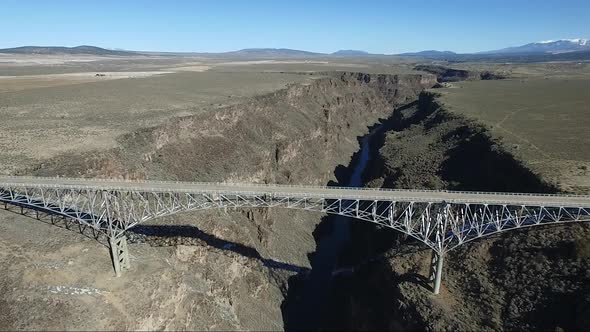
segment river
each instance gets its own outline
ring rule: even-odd
[[[338,259],[342,250],[350,240],[351,232],[350,223],[355,221],[351,218],[338,216],[329,216],[332,226],[331,231],[321,237],[318,242],[312,260],[312,268],[308,275],[303,281],[297,293],[296,308],[291,309],[289,315],[289,321],[284,328],[297,330],[322,329],[323,316],[326,311],[329,301],[334,273],[338,267]],[[362,176],[370,160],[370,147],[371,139],[375,133],[379,132],[381,125],[361,139],[360,149],[356,155],[356,159],[351,163],[353,168],[350,177],[345,185],[351,187],[359,187],[363,184]]]

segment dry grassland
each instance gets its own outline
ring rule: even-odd
[[[442,93],[441,101],[450,109],[481,121],[491,127],[494,134],[503,138],[508,148],[534,170],[545,178],[557,183],[566,191],[590,193],[590,135],[590,121],[590,75],[583,78],[565,79],[556,74],[555,77],[454,83],[452,88],[436,90]]]

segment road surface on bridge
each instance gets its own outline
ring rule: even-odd
[[[571,207],[590,207],[590,196],[513,193],[446,191],[359,188],[289,185],[223,183],[156,181],[137,181],[106,179],[85,179],[30,177],[0,177],[0,188],[13,186],[22,187],[45,187],[71,189],[115,190],[187,193],[204,192],[225,194],[232,193],[255,194],[263,194],[279,196],[337,199],[347,199],[405,201],[410,200],[417,202],[441,203],[439,202],[463,203],[550,206]]]

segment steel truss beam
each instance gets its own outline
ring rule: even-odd
[[[422,242],[434,251],[437,263],[434,276],[435,292],[438,292],[443,258],[446,252],[473,240],[510,230],[540,225],[557,224],[590,220],[590,207],[511,205],[504,204],[440,202],[421,202],[410,199],[397,201],[344,198],[322,198],[284,193],[214,192],[188,192],[184,193],[160,191],[109,190],[88,188],[84,189],[74,188],[70,189],[35,186],[28,187],[20,185],[0,187],[0,202],[63,216],[105,235],[109,238],[114,267],[118,275],[130,266],[125,237],[125,232],[137,225],[152,219],[184,212],[217,208],[286,208],[313,211],[360,219],[402,232]]]

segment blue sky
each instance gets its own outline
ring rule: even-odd
[[[431,49],[470,52],[513,46],[540,40],[565,38],[590,38],[590,1],[517,0],[513,1],[452,1],[407,0],[403,1],[306,1],[255,1],[178,1],[93,0],[59,1],[2,0],[0,4],[0,48],[28,45],[55,45],[74,46],[84,44],[134,50],[215,52],[257,47],[290,48],[321,52],[331,52],[341,49],[357,49],[386,54]]]

